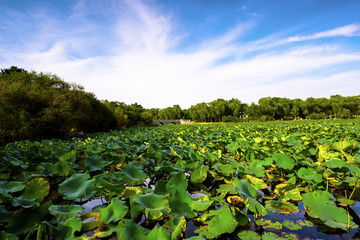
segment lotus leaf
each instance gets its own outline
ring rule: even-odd
[[[23,182],[11,181],[7,182],[3,181],[4,182],[0,182],[0,193],[12,193],[22,191],[25,187],[27,185]]]
[[[256,190],[263,189],[264,189],[268,188],[267,184],[262,179],[254,177],[250,175],[245,175],[245,176],[251,183]]]
[[[209,167],[207,166],[200,166],[199,168],[192,172],[190,177],[190,181],[194,183],[202,183],[207,177],[207,173],[209,169]]]
[[[295,166],[295,162],[289,155],[281,153],[276,153],[278,154],[274,154],[272,157],[275,162],[277,166],[278,167],[283,169],[290,170]]]
[[[35,178],[31,180],[31,181],[27,183],[23,194],[25,198],[31,199],[35,199],[39,202],[41,202],[44,198],[44,197],[48,195],[50,190],[50,185],[48,181],[46,179],[42,178]]]
[[[275,187],[274,192],[277,195],[278,199],[284,200],[286,201],[290,200],[297,201],[301,201],[302,199],[302,197],[299,189],[296,185],[284,183],[280,183],[282,184],[279,184]]]
[[[348,215],[345,209],[337,207],[332,197],[328,191],[315,190],[316,191],[303,194],[303,202],[304,206],[309,212],[309,216],[315,218],[319,218],[327,225],[334,228],[339,228],[345,230],[347,230],[348,221],[352,219],[351,215],[349,220]],[[350,226],[353,228],[357,228],[357,226],[354,222],[350,221]]]
[[[103,156],[90,156],[92,157],[87,157],[84,162],[86,169],[90,172],[94,171],[103,170],[105,166],[106,166],[110,163],[109,162],[105,160]]]
[[[277,236],[275,233],[269,232],[265,232],[262,236],[262,240],[288,240],[288,239],[281,237]]]
[[[220,209],[216,211],[206,214],[206,218],[212,217],[210,221],[208,222],[208,226],[194,231],[198,233],[206,235],[209,238],[215,238],[225,233],[232,233],[238,225],[238,222],[237,222],[228,205],[225,205]]]
[[[156,226],[151,230],[151,232],[146,236],[145,240],[169,240],[170,238],[170,234],[168,230],[162,226],[160,228]]]
[[[167,182],[166,187],[167,192],[172,193],[176,192],[178,188],[179,189],[182,189],[186,190],[188,186],[188,182],[184,173],[178,173],[175,175]]]
[[[65,161],[59,161],[53,165],[52,168],[53,173],[58,175],[61,176],[65,176],[70,175],[68,174],[72,171],[71,170],[67,162]]]
[[[193,201],[189,195],[186,191],[186,190],[179,188],[173,193],[171,198],[169,202],[171,211],[171,214],[175,214],[180,216],[184,216],[188,218],[192,218],[196,216],[191,207],[192,207],[192,203]]]
[[[125,202],[122,201],[117,198],[113,198],[108,206],[100,210],[100,221],[101,221],[106,224],[110,223],[111,222],[116,222],[120,220],[125,216],[128,211],[128,207],[127,207]]]
[[[124,219],[123,221],[118,224],[117,235],[118,239],[125,240],[144,239],[145,239],[148,234],[149,234],[150,230],[147,229],[138,224],[134,223],[132,220]]]
[[[53,215],[60,219],[63,219],[70,218],[76,215],[77,214],[83,214],[85,210],[84,208],[80,206],[70,205],[51,205],[49,209],[49,212]]]
[[[164,226],[173,230],[172,234],[171,235],[171,239],[173,240],[177,239],[181,239],[183,235],[183,232],[185,232],[187,223],[186,222],[186,218],[183,216],[175,216],[170,220],[165,223]]]
[[[340,159],[332,159],[328,161],[327,161],[323,164],[326,164],[324,165],[330,168],[340,168],[340,169],[344,167],[346,167],[349,165],[346,162]]]
[[[237,234],[238,237],[242,240],[261,240],[261,236],[256,233],[256,232],[248,230],[244,230],[246,231],[242,231]]]
[[[3,223],[7,223],[8,221],[8,219],[11,214],[11,213],[7,211],[4,205],[0,205],[0,225],[1,227]]]
[[[237,178],[234,182],[234,187],[237,192],[242,195],[245,204],[248,209],[253,212],[257,215],[264,215],[264,217],[267,213],[266,209],[256,200],[259,196],[259,194],[256,189],[252,187],[248,181],[249,180],[237,180]]]
[[[80,198],[83,200],[86,200],[90,198],[94,194],[93,190],[95,185],[95,179],[89,180],[90,176],[88,173],[76,173],[78,174],[74,174],[70,177],[60,184],[58,189],[60,194],[64,196],[64,199],[73,200]]]
[[[39,207],[32,209],[27,209],[25,208],[15,212],[9,217],[8,225],[5,227],[6,232],[11,233],[18,235],[25,233],[33,229],[36,224],[42,221],[45,216],[49,214],[48,210],[51,204],[51,202],[46,202]]]
[[[147,219],[152,220],[160,219],[170,213],[171,209],[169,207],[169,202],[167,198],[165,196],[159,195],[153,193],[147,195],[139,194],[133,197],[133,201],[143,208],[145,209],[145,214]]]
[[[266,203],[265,208],[271,212],[280,214],[281,213],[290,214],[294,212],[299,212],[299,211],[298,207],[293,204],[294,203],[284,201],[282,200],[268,200],[270,201],[266,201]]]
[[[216,171],[225,176],[230,176],[234,175],[236,171],[231,165],[227,164],[216,163],[213,167]]]
[[[147,177],[147,176],[139,166],[136,166],[138,165],[134,163],[130,163],[126,165],[122,171],[114,174],[117,177],[121,177],[125,184],[139,184],[144,182]]]
[[[323,181],[322,176],[321,174],[317,173],[316,169],[312,168],[305,168],[303,167],[299,169],[297,173],[298,177],[305,180],[306,181],[311,183],[313,182],[317,183],[321,183]]]
[[[21,197],[13,198],[12,201],[12,205],[16,207],[18,206],[22,206],[24,208],[40,207],[40,203],[35,199],[30,199],[23,197],[25,196],[19,196]]]
[[[282,229],[282,224],[278,222],[272,222],[271,220],[267,220],[259,219],[261,220],[256,220],[255,222],[256,224],[261,226],[265,229],[269,229],[270,228],[280,230]]]
[[[191,208],[196,211],[200,212],[204,211],[210,207],[214,201],[209,199],[209,197],[205,195],[199,198],[193,200],[192,203]]]
[[[72,240],[76,238],[74,235],[77,230],[79,233],[82,229],[82,220],[78,217],[74,216],[74,217],[68,219],[63,223],[61,223],[59,227],[60,229],[60,233],[57,237],[56,235],[56,239],[63,239]]]
[[[293,221],[285,220],[287,221],[283,221],[282,224],[285,227],[291,230],[298,230],[302,229],[302,227],[294,222]]]

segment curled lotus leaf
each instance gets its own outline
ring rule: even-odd
[[[168,199],[164,196],[152,193],[150,194],[139,194],[133,197],[133,201],[143,208],[145,211],[146,218],[150,220],[154,220],[159,219],[163,217],[170,213],[171,209],[169,207],[169,203]]]

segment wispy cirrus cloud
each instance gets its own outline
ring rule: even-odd
[[[244,36],[257,27],[258,22],[249,20],[240,22],[232,29],[222,34],[193,44],[191,48],[184,50],[178,47],[188,36],[176,31],[181,23],[161,5],[138,0],[126,1],[109,1],[103,4],[96,1],[79,1],[63,20],[53,16],[45,10],[38,15],[23,17],[23,22],[28,18],[39,18],[35,23],[40,25],[31,34],[27,33],[31,38],[22,38],[25,47],[18,51],[10,50],[11,42],[4,48],[0,46],[0,66],[16,65],[25,69],[55,73],[69,82],[75,82],[84,86],[87,91],[93,92],[100,98],[130,103],[137,102],[146,107],[165,107],[178,104],[184,108],[203,101],[211,101],[217,98],[236,98],[249,103],[265,96],[280,96],[292,98],[314,96],[329,96],[337,88],[339,94],[352,94],[359,85],[360,72],[351,69],[334,71],[314,77],[313,72],[324,72],[328,68],[336,68],[339,64],[360,63],[360,54],[339,43],[325,44],[307,40],[315,40],[330,37],[344,36],[349,38],[358,36],[360,28],[358,22],[341,27],[318,32],[311,35],[283,36],[274,35],[251,41],[245,41]],[[40,24],[40,20],[48,23]],[[344,86],[345,83],[353,87]],[[99,18],[103,21],[94,21]]]

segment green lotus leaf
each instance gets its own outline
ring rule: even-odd
[[[0,226],[3,226],[1,225],[8,222],[8,219],[11,214],[11,213],[7,211],[4,205],[0,205]]]
[[[73,200],[80,198],[83,200],[87,200],[89,198],[94,194],[93,190],[95,185],[95,179],[89,180],[90,176],[88,173],[76,173],[78,174],[74,174],[59,185],[58,189],[60,194],[65,197],[64,198],[64,199]]]
[[[303,167],[299,169],[297,173],[298,177],[305,180],[306,181],[311,183],[312,181],[316,183],[321,183],[323,181],[322,176],[321,174],[317,173],[316,169],[312,168],[305,168]]]
[[[68,205],[51,205],[49,209],[49,212],[53,215],[60,219],[65,219],[70,218],[76,215],[77,214],[83,214],[85,210],[84,208],[80,206]]]
[[[125,219],[118,224],[117,234],[117,238],[123,240],[124,240],[145,239],[148,234],[149,234],[150,230],[147,229],[138,224],[133,222],[134,221],[127,219]]]
[[[269,229],[270,228],[278,230],[282,229],[282,224],[278,222],[272,222],[271,220],[267,220],[261,219],[260,220],[256,220],[255,222],[256,224],[261,226],[265,229]]]
[[[86,157],[90,157],[99,155],[103,150],[100,144],[96,143],[93,143],[89,148],[84,151]]]
[[[82,223],[83,225],[81,218],[80,218],[76,216],[73,217],[68,219],[64,222],[59,224],[58,228],[60,229],[59,233],[56,237],[60,239],[60,238],[63,239],[72,240],[76,238],[74,235],[76,231],[80,232],[82,228]]]
[[[340,159],[332,159],[330,160],[325,162],[324,164],[326,167],[333,168],[341,168],[346,167],[349,165],[346,162]]]
[[[278,167],[283,169],[290,170],[295,166],[295,162],[289,155],[280,153],[276,153],[278,154],[274,154],[272,157]]]
[[[164,224],[165,227],[173,230],[172,234],[171,235],[171,239],[181,239],[183,234],[184,231],[185,233],[187,223],[186,220],[187,219],[183,216],[176,216],[172,218]]]
[[[248,181],[249,180],[240,180],[236,179],[235,181],[234,179],[234,187],[237,192],[243,197],[244,201],[245,204],[248,209],[253,212],[257,215],[261,215],[265,216],[267,213],[266,209],[257,201],[259,194],[256,189],[252,187]]]
[[[215,238],[225,233],[232,233],[238,225],[238,222],[237,222],[228,205],[224,205],[222,208],[213,212],[206,214],[206,216],[202,215],[206,218],[212,217],[210,221],[208,222],[208,226],[195,230],[196,233],[203,234],[207,236],[209,238]]]
[[[147,177],[147,176],[140,167],[139,167],[134,163],[130,163],[126,165],[122,171],[114,174],[117,177],[121,177],[124,182],[128,184],[142,184],[145,180]]]
[[[356,149],[357,142],[344,141],[340,141],[338,142],[332,143],[330,147],[332,149],[341,152],[348,152],[348,151]]]
[[[207,166],[201,166],[197,169],[191,173],[190,180],[191,182],[196,183],[202,183],[207,177],[207,173],[209,169],[210,168],[206,165]]]
[[[0,239],[13,240],[17,240],[19,239],[16,235],[4,232],[0,232]]]
[[[16,207],[18,206],[22,206],[24,208],[40,207],[40,203],[35,199],[30,199],[23,197],[25,196],[19,196],[21,197],[13,198],[12,201],[12,205]]]
[[[100,221],[101,221],[106,224],[110,223],[111,222],[116,222],[120,220],[125,216],[128,211],[128,207],[127,207],[125,202],[120,200],[117,198],[113,198],[108,206],[100,210]]]
[[[214,201],[212,200],[206,195],[206,196],[201,197],[197,199],[193,199],[192,204],[191,206],[193,210],[200,212],[204,211],[210,207]]]
[[[238,145],[234,142],[229,143],[231,144],[226,145],[226,149],[230,152],[234,154],[235,154],[238,148]]]
[[[84,162],[86,169],[90,172],[94,171],[103,170],[105,166],[109,165],[109,162],[105,160],[103,156],[90,156],[92,157],[87,157]]]
[[[267,184],[262,179],[254,177],[250,175],[245,175],[245,176],[251,183],[256,190],[263,189],[264,189],[268,188]]]
[[[289,240],[286,238],[280,237],[275,234],[276,233],[270,232],[265,232],[262,236],[262,240]]]
[[[230,176],[234,175],[236,171],[231,165],[227,164],[216,163],[213,167],[216,171],[225,176]]]
[[[339,228],[347,231],[348,220],[350,223],[351,228],[356,228],[358,227],[355,223],[351,221],[352,217],[348,215],[345,209],[337,207],[332,197],[328,191],[315,190],[316,191],[303,194],[303,202],[304,206],[309,212],[309,216],[315,218],[319,218],[327,225],[333,228]]]
[[[38,223],[43,221],[45,217],[49,214],[48,210],[51,204],[51,202],[47,202],[38,207],[33,209],[27,208],[20,209],[20,210],[13,213],[9,218],[8,224],[5,229],[7,233],[12,233],[18,235],[23,234],[29,231],[35,227]]]
[[[6,193],[12,193],[21,191],[25,188],[26,184],[23,182],[11,181],[7,182],[3,181],[4,182],[0,182],[0,194],[1,192]]]
[[[24,163],[20,160],[15,156],[4,150],[0,150],[0,159],[1,159],[9,163],[14,166],[19,166]]]
[[[270,211],[278,214],[283,213],[290,214],[294,212],[299,212],[299,211],[298,207],[293,204],[294,203],[284,201],[282,200],[267,200],[266,203],[265,208]]]
[[[133,201],[145,209],[145,214],[147,219],[152,220],[160,219],[170,213],[171,209],[169,207],[169,202],[167,198],[165,196],[159,195],[153,193],[147,195],[139,194],[133,197]]]
[[[52,171],[53,165],[53,164],[49,162],[42,162],[38,167],[38,171],[43,177],[52,176],[53,174],[53,169]]]
[[[188,182],[184,173],[178,173],[175,175],[167,182],[166,187],[167,192],[172,193],[176,192],[178,188],[179,189],[184,189],[186,190],[188,186]]]
[[[146,237],[145,240],[169,240],[170,238],[170,234],[168,230],[162,226],[160,228],[156,226],[155,226]]]
[[[306,220],[303,221],[301,220],[298,222],[299,226],[306,227],[313,227],[314,225],[315,224],[310,221]]]
[[[50,185],[48,181],[46,179],[42,178],[35,178],[33,179],[27,183],[23,194],[25,198],[31,199],[35,199],[39,202],[41,202],[44,198],[44,197],[48,195],[50,191]]]
[[[279,184],[275,187],[274,192],[277,196],[278,199],[288,201],[288,200],[301,201],[302,199],[302,197],[299,189],[296,185],[292,184],[283,183]]]
[[[186,190],[180,188],[174,193],[173,193],[171,198],[169,202],[171,210],[171,214],[175,214],[180,216],[184,216],[188,218],[192,218],[196,216],[192,209],[192,204],[193,200],[192,199],[189,195]]]
[[[52,169],[53,173],[58,175],[61,176],[65,176],[70,175],[68,174],[72,171],[71,170],[67,162],[65,161],[59,161],[53,165]]]
[[[256,233],[256,232],[249,230],[244,230],[246,231],[242,231],[237,234],[238,237],[242,240],[261,240],[261,236]]]
[[[298,230],[302,229],[302,227],[294,222],[292,221],[286,220],[282,222],[282,225],[287,228],[291,230]]]

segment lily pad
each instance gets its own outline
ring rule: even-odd
[[[200,166],[199,168],[192,172],[190,177],[190,181],[194,183],[202,183],[207,177],[207,173],[209,169],[209,167],[207,166]]]

